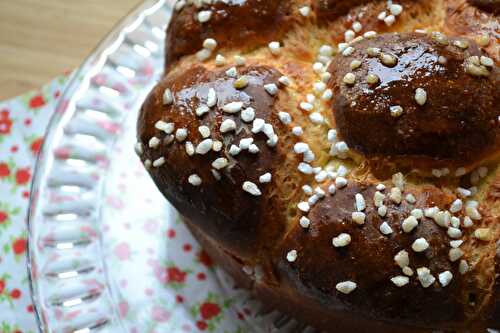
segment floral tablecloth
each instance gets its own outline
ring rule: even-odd
[[[19,97],[0,103],[0,333],[37,332],[30,295],[26,264],[26,256],[27,234],[26,221],[31,179],[36,158],[42,144],[45,128],[51,116],[54,105],[58,99],[64,86],[68,79],[68,75],[63,75],[54,80],[39,91],[31,92]]]

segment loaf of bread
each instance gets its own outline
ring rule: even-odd
[[[174,13],[167,30],[165,75],[144,102],[138,121],[137,152],[161,192],[180,212],[189,228],[214,259],[257,298],[304,323],[326,332],[485,332],[487,328],[500,329],[500,90],[499,85],[500,35],[499,0],[181,0],[176,2]]]

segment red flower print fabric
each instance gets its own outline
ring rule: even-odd
[[[9,110],[5,109],[1,111],[0,112],[0,135],[4,137],[5,137],[10,134],[13,123],[13,122],[9,115]]]
[[[29,200],[29,194],[35,161],[43,143],[43,136],[47,125],[58,99],[54,97],[54,92],[63,89],[68,77],[61,76],[37,92],[29,93],[23,96],[9,100],[0,103],[0,333],[32,333],[37,332],[26,271],[27,232],[26,223],[26,217]]]

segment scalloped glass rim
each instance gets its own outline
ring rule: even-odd
[[[114,52],[120,45],[128,32],[133,31],[144,19],[147,14],[153,12],[163,5],[173,7],[174,0],[147,0],[135,8],[119,22],[115,25],[111,31],[98,45],[69,80],[45,132],[45,140],[38,157],[34,171],[30,196],[30,201],[27,218],[29,237],[27,256],[27,265],[29,281],[37,325],[40,332],[47,332],[51,331],[43,317],[40,304],[36,290],[36,273],[33,250],[36,246],[32,231],[35,218],[37,202],[41,181],[47,171],[49,161],[52,151],[46,146],[62,136],[63,125],[73,116],[76,109],[62,104],[66,101],[74,101],[79,93],[85,90],[85,85],[90,85],[90,80],[104,65],[110,54]],[[98,329],[98,324],[90,329]]]

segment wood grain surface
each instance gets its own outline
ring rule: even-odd
[[[0,0],[0,100],[15,96],[39,87],[61,73],[78,67],[98,43],[112,28],[119,20],[141,2],[140,0],[13,0]]]

